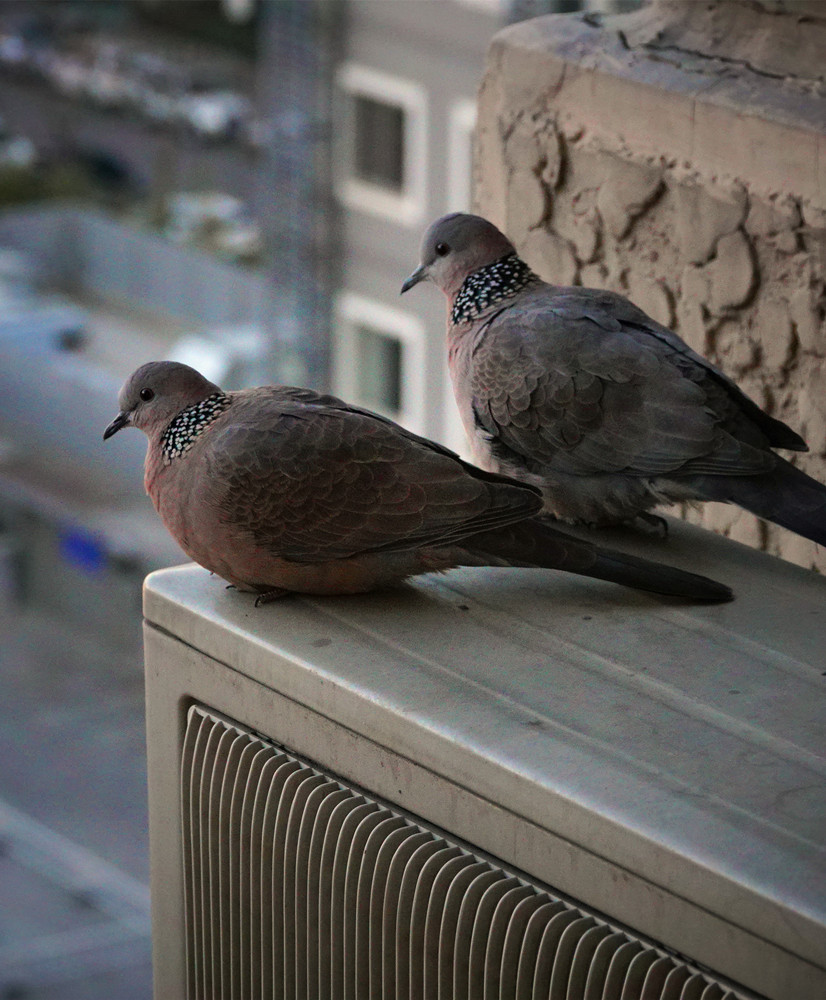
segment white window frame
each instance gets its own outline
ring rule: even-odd
[[[508,6],[505,0],[458,0],[459,3],[465,6],[477,9],[489,14],[504,17]]]
[[[370,408],[397,421],[415,433],[424,434],[426,381],[426,334],[424,326],[410,315],[352,292],[344,292],[336,297],[335,308],[337,322],[332,346],[334,391],[347,401]],[[357,372],[357,331],[358,326],[368,326],[401,342],[400,409],[398,413],[378,409],[375,404],[359,398]]]
[[[448,114],[447,202],[446,211],[470,212],[472,208],[473,135],[477,119],[477,109],[475,101],[468,99],[461,99],[452,103]]]
[[[445,352],[445,364],[442,382],[443,399],[441,432],[438,439],[447,447],[454,451],[467,461],[473,462],[473,458],[468,437],[463,424],[455,398],[452,382],[447,366]]]
[[[360,64],[346,63],[339,70],[336,77],[341,99],[339,122],[336,191],[341,202],[349,208],[380,216],[410,226],[418,224],[423,220],[426,199],[428,102],[426,88],[411,81],[390,75]],[[405,118],[403,180],[402,193],[396,194],[378,185],[353,176],[355,129],[350,100],[360,96],[402,107]]]

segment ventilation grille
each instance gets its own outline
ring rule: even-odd
[[[182,810],[186,906],[188,1000],[379,1000],[708,1000],[734,1000],[738,995],[689,965],[520,878],[301,761],[246,730],[194,707],[189,714],[182,759]]]

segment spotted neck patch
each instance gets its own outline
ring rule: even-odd
[[[163,461],[166,466],[184,454],[190,449],[201,432],[219,416],[231,403],[231,397],[219,391],[182,410],[174,417],[161,436],[161,444]]]
[[[485,310],[515,295],[533,281],[539,281],[538,277],[516,253],[512,253],[470,274],[465,280],[455,298],[451,314],[451,323],[456,324],[464,323],[478,318]]]

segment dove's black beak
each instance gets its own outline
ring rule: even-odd
[[[131,422],[131,415],[127,412],[120,412],[117,416],[106,428],[103,434],[103,440],[105,441]]]
[[[403,294],[420,282],[428,277],[426,265],[423,264],[413,272],[404,282],[401,287],[400,293]]]

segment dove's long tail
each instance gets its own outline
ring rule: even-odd
[[[734,597],[730,588],[711,579],[672,567],[602,547],[574,537],[542,520],[530,519],[498,530],[471,536],[462,546],[474,560],[468,564],[505,565],[556,569],[624,585],[632,588],[664,595],[707,601],[729,601]]]
[[[692,482],[704,499],[735,503],[758,516],[788,529],[821,545],[826,545],[826,487],[777,455],[777,464],[772,471],[758,476],[728,477],[703,476]]]

